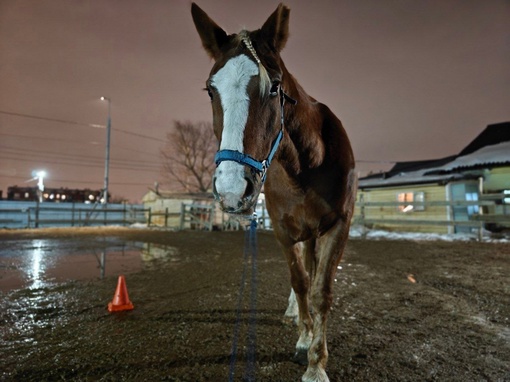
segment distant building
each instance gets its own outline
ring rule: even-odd
[[[480,221],[492,222],[485,227],[491,228],[498,227],[497,220],[502,222],[499,226],[505,226],[510,218],[510,122],[490,125],[458,154],[439,159],[422,161],[400,162],[387,172],[359,178],[358,202],[367,203],[362,212],[357,207],[356,216],[362,215],[365,221],[375,228],[409,231],[447,233],[466,232],[480,226]],[[476,201],[481,200],[492,201],[484,206],[461,204],[466,201]],[[453,221],[462,223],[454,225]]]
[[[202,229],[205,226],[213,225],[209,229],[220,230],[231,230],[240,228],[240,224],[235,217],[221,211],[214,200],[212,192],[204,193],[179,193],[164,191],[157,189],[149,189],[149,192],[142,199],[145,209],[149,210],[148,217],[151,225],[167,227],[180,228]],[[271,222],[265,206],[265,201],[264,194],[260,193],[258,201],[255,210],[257,216],[258,228],[263,229],[272,229]]]
[[[46,187],[42,193],[42,200],[45,202],[68,203],[92,203],[101,202],[102,190],[79,189],[57,188],[50,188]],[[23,187],[13,186],[8,188],[7,193],[7,200],[18,201],[34,201],[38,200],[39,191],[37,187]]]

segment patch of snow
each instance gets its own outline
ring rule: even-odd
[[[379,230],[373,230],[365,229],[365,235],[363,235],[363,227],[355,226],[351,228],[349,235],[352,238],[363,238],[371,240],[400,240],[423,241],[446,241],[450,242],[457,241],[478,241],[478,234],[446,234],[428,233],[406,232],[398,232]],[[500,238],[496,239],[486,235],[484,235],[483,242],[508,243],[510,242],[509,238]]]

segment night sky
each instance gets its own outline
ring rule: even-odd
[[[202,89],[212,64],[202,48],[190,15],[191,1],[161,0],[50,0],[0,0],[0,189],[6,194],[8,185],[36,185],[36,181],[28,182],[34,169],[44,169],[48,173],[45,186],[99,189],[103,186],[107,112],[107,103],[100,100],[101,95],[111,98],[112,131],[110,193],[138,202],[155,181],[162,183],[160,150],[175,120],[211,121],[209,97]],[[489,124],[510,120],[510,2],[506,0],[384,0],[320,1],[295,0],[285,2],[291,9],[290,38],[282,56],[289,70],[310,94],[330,107],[342,121],[351,139],[361,175],[390,168],[394,161],[434,159],[458,153]],[[229,33],[259,28],[277,6],[277,1],[202,0],[196,2]]]

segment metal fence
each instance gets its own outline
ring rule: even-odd
[[[142,205],[114,204],[100,205],[77,203],[44,203],[32,202],[0,201],[0,227],[7,228],[28,228],[51,227],[73,227],[88,226],[111,225],[129,225],[137,223],[146,223],[146,211]]]

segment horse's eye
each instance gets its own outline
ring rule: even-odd
[[[210,88],[206,88],[206,90],[211,100],[213,100],[213,93]]]
[[[279,82],[273,82],[270,91],[270,95],[272,96],[276,96],[278,94],[279,86]]]

